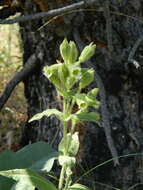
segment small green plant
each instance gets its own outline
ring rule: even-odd
[[[98,109],[100,104],[96,97],[98,92],[97,88],[92,89],[87,93],[83,93],[82,90],[91,83],[94,79],[94,70],[87,68],[82,68],[81,64],[86,61],[93,56],[96,46],[92,44],[92,43],[85,47],[78,58],[78,51],[75,43],[71,41],[69,43],[66,38],[60,46],[60,52],[64,62],[62,63],[58,61],[53,65],[44,67],[44,74],[54,85],[56,89],[57,93],[61,98],[63,102],[63,109],[62,111],[55,109],[48,109],[42,112],[37,114],[31,118],[29,122],[36,120],[40,120],[44,116],[48,117],[52,115],[56,116],[63,124],[63,137],[60,142],[58,147],[58,151],[53,150],[48,144],[47,146],[48,150],[45,152],[45,142],[44,145],[41,141],[40,147],[43,152],[37,157],[34,150],[33,155],[31,154],[29,146],[25,147],[24,149],[19,151],[14,155],[11,154],[12,160],[18,159],[18,164],[20,161],[21,165],[19,167],[13,166],[13,168],[21,168],[19,169],[13,169],[4,171],[0,171],[0,175],[16,180],[16,183],[13,184],[10,189],[13,190],[34,190],[36,186],[41,190],[89,190],[89,188],[83,185],[76,183],[74,184],[72,180],[73,168],[76,163],[76,156],[78,152],[80,143],[78,133],[75,129],[77,124],[80,122],[88,121],[97,122],[99,119],[99,114],[95,111],[90,113],[89,108],[92,107]],[[58,162],[61,167],[61,171],[60,173],[58,187],[57,187],[49,181],[38,174],[37,171],[43,171],[47,172],[51,171],[53,165],[55,160],[58,160]],[[30,161],[25,159],[26,162],[23,166],[24,158],[28,153],[30,157]],[[73,113],[73,108],[75,104],[78,106],[78,110]],[[35,148],[40,145],[35,143]],[[0,161],[5,159],[0,157]]]

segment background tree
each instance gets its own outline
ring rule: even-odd
[[[43,66],[55,63],[55,59],[61,59],[59,55],[59,45],[65,36],[70,40],[74,40],[77,44],[80,51],[86,44],[92,42],[96,43],[97,47],[95,56],[90,61],[86,63],[86,67],[92,67],[96,70],[94,87],[100,88],[99,97],[101,104],[101,127],[97,127],[91,123],[81,128],[81,135],[82,145],[80,153],[81,162],[80,163],[86,170],[93,167],[111,158],[120,155],[127,155],[133,153],[141,153],[143,145],[142,120],[143,111],[142,98],[143,94],[142,83],[142,33],[143,27],[142,20],[142,7],[143,5],[141,0],[124,1],[104,0],[97,1],[90,6],[86,4],[87,9],[69,12],[68,14],[62,15],[53,19],[49,23],[49,18],[37,19],[30,21],[20,23],[21,28],[20,30],[23,42],[24,56],[24,68],[34,62],[34,67],[26,73],[24,81],[25,87],[25,94],[28,105],[28,114],[29,118],[35,114],[47,108],[51,108],[57,99],[53,86],[47,80],[43,74]],[[96,185],[97,190],[110,189],[109,185],[123,190],[132,189],[142,189],[143,185],[142,170],[142,156],[129,156],[131,157],[122,158],[109,163],[95,170],[86,177],[85,183]],[[48,141],[56,147],[58,141],[61,136],[58,121],[53,118],[44,118],[38,122],[27,123],[23,135],[22,141],[23,145],[40,140]],[[40,7],[30,1],[26,1],[22,11],[24,15],[34,14],[40,11]],[[48,8],[52,9],[65,6],[76,2],[71,0],[64,1],[48,0]],[[78,168],[77,175],[81,175],[84,171]],[[58,102],[57,106],[61,105]]]

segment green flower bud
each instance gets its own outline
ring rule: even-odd
[[[79,58],[79,62],[84,62],[91,58],[94,54],[95,52],[96,45],[94,44],[93,46],[93,43],[90,43],[89,45],[85,47],[81,53],[81,54]]]
[[[69,47],[70,45],[70,50],[69,63],[71,64],[76,62],[78,55],[78,51],[75,43],[71,41],[70,40]]]
[[[69,62],[68,61],[70,54],[70,47],[68,42],[66,38],[65,38],[60,46],[60,51],[61,55],[65,62]]]

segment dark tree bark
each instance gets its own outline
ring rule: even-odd
[[[35,62],[38,66],[32,74],[24,81],[25,85],[25,94],[28,105],[28,114],[29,118],[35,114],[49,108],[57,106],[55,102],[57,98],[54,88],[41,73],[44,66],[54,64],[56,59],[60,59],[59,50],[59,45],[65,36],[70,40],[74,40],[77,44],[80,51],[86,44],[94,41],[97,45],[95,56],[85,65],[96,69],[96,79],[92,87],[100,87],[99,99],[102,105],[100,110],[101,116],[101,127],[97,127],[92,123],[85,129],[86,131],[84,138],[84,152],[81,165],[87,170],[109,159],[116,154],[121,155],[126,155],[134,153],[142,153],[143,145],[143,87],[142,52],[143,44],[141,39],[143,32],[143,24],[141,20],[143,16],[143,4],[142,0],[135,0],[129,1],[125,0],[121,1],[108,0],[104,1],[100,0],[95,3],[95,7],[90,7],[93,11],[82,11],[73,13],[57,19],[46,25],[47,18],[21,24],[21,33],[24,46],[24,64],[31,55],[35,53],[36,48],[39,47],[43,57]],[[95,185],[98,190],[111,189],[109,185],[124,190],[131,189],[135,189],[139,190],[143,189],[143,157],[141,156],[132,156],[119,159],[120,164],[115,166],[112,161],[95,170],[83,178],[84,183],[90,185],[93,190]],[[43,119],[26,125],[24,130],[22,142],[26,144],[40,140],[48,141],[56,147],[61,137],[60,127],[58,127],[59,123],[55,118],[43,118]],[[39,11],[33,4],[27,1],[24,12],[27,14]],[[55,0],[52,0],[49,4],[50,9],[64,6],[66,3],[59,3]],[[79,175],[83,174],[82,168]],[[76,2],[71,0],[68,3]]]

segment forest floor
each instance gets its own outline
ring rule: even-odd
[[[13,92],[11,96],[0,112],[0,152],[1,152],[8,149],[15,151],[19,149],[19,145],[22,129],[27,118],[26,115],[26,101],[24,97],[24,90],[23,85],[21,82],[15,89]],[[22,46],[20,40],[19,29],[17,25],[6,25],[0,27],[0,81],[0,96],[3,92],[3,91],[7,84],[17,72],[21,69],[22,65]]]

